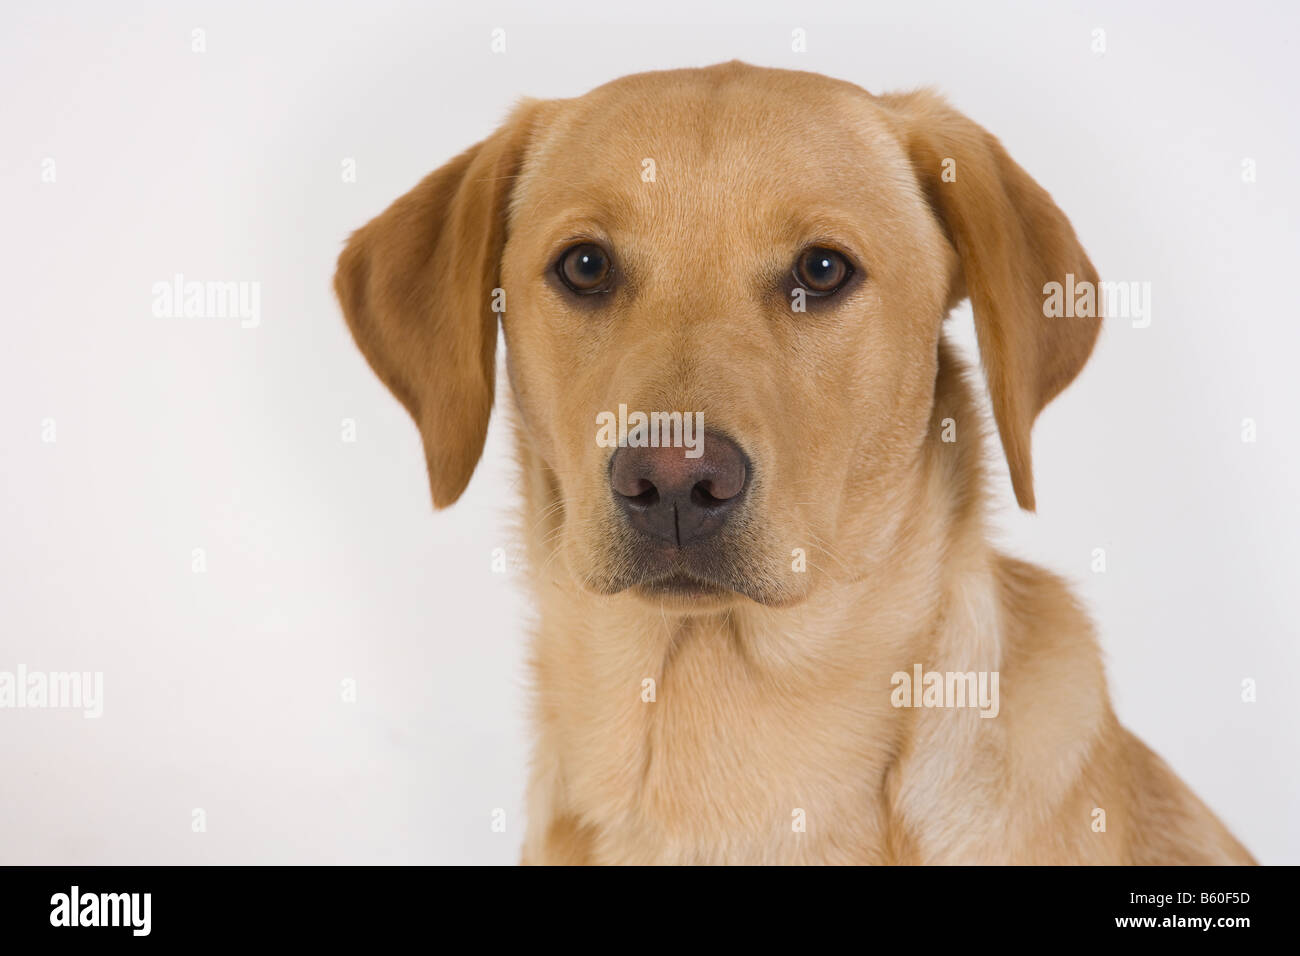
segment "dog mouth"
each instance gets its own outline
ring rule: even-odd
[[[607,571],[579,575],[583,587],[608,596],[626,592],[655,605],[685,611],[712,611],[733,603],[749,601],[766,606],[783,606],[801,597],[794,589],[782,589],[772,573],[766,570],[744,541],[738,541],[732,528],[732,534],[724,534],[685,549],[655,543],[642,536],[627,534],[611,550],[597,555],[597,566],[603,565]]]
[[[645,596],[655,598],[669,597],[684,598],[695,598],[718,597],[731,593],[731,589],[693,574],[677,570],[660,576],[645,579],[635,585],[635,589]]]
[[[703,568],[674,561],[670,566],[644,570],[633,578],[611,583],[603,593],[615,594],[625,590],[658,606],[684,611],[715,611],[736,601],[749,601],[767,607],[784,607],[798,602],[801,595],[763,586],[761,576],[725,566],[710,566]]]
[[[628,574],[620,584],[638,595],[656,602],[682,605],[694,602],[709,605],[747,595],[745,562],[729,552],[723,540],[717,539],[684,549],[665,546],[636,535],[626,553]]]

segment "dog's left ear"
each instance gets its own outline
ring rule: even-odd
[[[521,103],[498,131],[433,172],[379,216],[353,234],[340,257],[334,285],[352,335],[376,374],[413,416],[422,436],[434,505],[440,509],[454,503],[466,487],[482,451],[494,396],[497,313],[493,311],[494,291],[500,284],[500,260],[505,242],[509,200],[540,100]]]
[[[950,293],[949,308],[970,295],[980,351],[994,413],[1017,499],[1022,509],[1034,510],[1030,432],[1039,411],[1073,380],[1088,359],[1101,326],[1101,312],[1095,271],[1067,219],[1048,194],[1007,153],[995,137],[926,90],[877,99],[896,115],[901,137],[919,181],[958,254],[960,269]],[[1047,317],[1045,307],[1047,283],[1066,285],[1070,274],[1076,288],[1092,283],[1094,315],[1085,317]]]

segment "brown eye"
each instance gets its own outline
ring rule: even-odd
[[[612,276],[612,267],[609,255],[599,246],[593,243],[583,243],[567,249],[561,256],[556,265],[557,274],[567,287],[578,294],[590,294],[608,290]]]
[[[814,247],[801,253],[795,263],[793,274],[797,283],[811,294],[817,296],[828,296],[839,290],[853,274],[853,270],[844,256],[833,250],[820,247]]]

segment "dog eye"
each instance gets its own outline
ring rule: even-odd
[[[568,288],[577,294],[591,294],[608,290],[612,276],[612,266],[609,255],[600,246],[593,243],[581,243],[566,250],[560,257],[556,266],[557,275]]]
[[[844,256],[833,250],[820,247],[815,247],[804,251],[795,262],[793,273],[795,281],[812,295],[819,296],[828,296],[839,290],[853,274],[853,270]]]

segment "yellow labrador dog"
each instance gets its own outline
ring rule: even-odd
[[[1251,863],[1251,856],[1163,761],[1116,721],[1090,621],[1057,577],[993,550],[986,534],[981,425],[972,378],[941,335],[945,315],[969,296],[996,426],[1020,506],[1034,509],[1029,432],[1038,412],[1080,372],[1101,327],[1097,316],[1048,317],[1044,290],[1056,282],[1083,289],[1098,278],[1064,214],[990,134],[928,92],[876,97],[844,81],[735,63],[629,76],[571,100],[524,101],[495,134],[445,164],[352,237],[340,259],[335,284],[350,330],[374,370],[417,421],[436,507],[455,503],[480,458],[493,400],[498,319],[503,325],[531,584],[541,612],[533,647],[536,735],[524,863]]]

